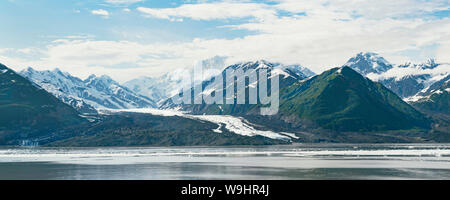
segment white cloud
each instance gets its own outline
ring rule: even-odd
[[[105,2],[113,4],[131,4],[141,2],[143,2],[143,0],[105,0]]]
[[[30,54],[34,51],[36,51],[34,49],[30,48],[24,48],[22,49],[18,49],[17,52],[25,54]]]
[[[0,54],[1,54],[9,50],[8,48],[0,48]]]
[[[186,42],[158,43],[143,44],[130,41],[115,41],[95,40],[91,38],[66,38],[55,41],[41,50],[43,56],[33,60],[2,55],[0,50],[0,60],[17,68],[31,66],[44,69],[57,67],[81,77],[85,77],[91,73],[107,74],[120,81],[125,81],[141,75],[155,76],[168,71],[192,65],[195,61],[219,55],[229,57],[231,62],[247,60],[264,59],[288,64],[299,63],[318,73],[329,68],[342,65],[352,56],[361,51],[371,51],[379,53],[390,61],[396,63],[403,63],[413,59],[402,53],[414,50],[419,50],[431,45],[436,45],[435,54],[437,62],[450,62],[450,17],[440,19],[426,15],[426,13],[447,8],[444,1],[432,1],[410,0],[388,1],[384,0],[374,1],[370,4],[361,0],[314,1],[304,0],[280,0],[278,4],[271,5],[258,3],[240,3],[235,1],[214,3],[187,4],[174,8],[153,9],[140,7],[139,11],[150,17],[179,21],[188,18],[196,20],[206,20],[236,18],[251,18],[244,23],[225,26],[225,28],[256,31],[256,34],[230,39],[196,39]],[[280,16],[279,11],[289,12],[292,14]]]
[[[436,11],[448,10],[450,8],[448,0],[436,0],[432,1],[424,0],[379,0],[375,1],[371,0],[271,0],[277,4],[253,3],[246,1],[231,1],[205,2],[185,4],[174,8],[155,8],[139,7],[138,10],[146,15],[144,16],[163,19],[180,18],[190,18],[196,20],[208,20],[251,17],[259,19],[273,18],[278,12],[305,13],[312,15],[326,17],[332,17],[336,19],[349,19],[357,17],[363,17],[369,19],[398,18],[403,17],[415,17]]]
[[[81,35],[68,35],[63,37],[63,38],[68,39],[85,39],[94,38],[95,36],[87,34],[83,34]]]
[[[197,20],[207,20],[237,18],[255,18],[260,20],[250,20],[241,24],[222,26],[226,28],[249,30],[259,32],[259,34],[231,40],[217,40],[205,41],[205,43],[221,43],[219,47],[212,46],[203,48],[217,49],[224,54],[234,54],[239,57],[255,58],[259,57],[286,62],[300,62],[318,72],[345,63],[346,59],[361,51],[373,51],[394,59],[394,62],[405,62],[412,59],[404,56],[398,56],[399,52],[421,49],[428,45],[440,44],[437,53],[442,52],[440,57],[450,57],[443,47],[449,40],[450,22],[449,18],[439,19],[432,16],[431,12],[449,9],[449,4],[447,0],[426,1],[422,0],[400,0],[396,1],[386,0],[371,1],[367,0],[319,0],[315,1],[305,0],[278,0],[276,4],[250,3],[240,3],[236,1],[208,3],[186,4],[178,7],[157,9],[141,7],[137,9],[148,17],[172,20],[186,18]],[[280,16],[280,12],[289,12],[289,15]],[[445,60],[441,58],[437,60]]]
[[[269,18],[274,18],[276,14],[275,10],[266,4],[250,3],[224,2],[218,2],[214,3],[185,4],[175,8],[154,8],[138,7],[137,10],[145,14],[145,16],[163,19],[167,19],[190,18],[196,20],[213,20],[233,18],[244,18],[249,17],[256,18],[261,20]]]
[[[442,40],[442,41],[440,44],[439,42],[439,46],[436,51],[436,60],[443,62],[450,63],[450,36],[447,36],[447,38]]]
[[[337,13],[349,16],[369,18],[374,19],[408,17],[418,16],[435,11],[444,10],[449,10],[449,5],[448,0],[435,0],[431,1],[425,0],[379,0],[375,1],[371,0],[317,0],[313,1],[307,0],[275,0],[280,3],[276,6],[278,9],[293,12],[309,12],[317,15],[330,14],[337,14]]]
[[[99,10],[92,10],[91,13],[95,15],[100,15],[104,17],[107,17],[111,14],[107,11],[102,9],[97,9]]]

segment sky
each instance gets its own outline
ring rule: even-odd
[[[423,62],[432,57],[438,62],[450,62],[450,0],[254,0],[221,0],[217,1],[203,0],[56,0],[1,0],[0,5],[0,62],[17,71],[30,67],[40,70],[59,68],[81,78],[85,78],[91,74],[101,75],[105,74],[120,82],[143,76],[154,77],[173,70],[192,66],[198,61],[216,56],[226,56],[229,63],[262,59],[287,64],[300,64],[317,73],[343,64],[351,57],[360,52],[376,52],[392,63]]]

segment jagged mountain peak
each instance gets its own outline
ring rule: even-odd
[[[262,59],[258,60],[252,61],[241,62],[227,67],[225,70],[230,69],[235,69],[233,70],[240,69],[244,70],[255,69],[272,69],[280,65],[277,63],[272,63]]]
[[[349,59],[345,65],[343,66],[347,66],[364,75],[371,74],[369,73],[374,73],[379,74],[387,71],[393,67],[393,65],[376,53],[370,52],[360,52],[355,56]]]
[[[64,73],[58,68],[54,68],[52,71],[52,72],[59,73]]]
[[[428,69],[433,69],[437,67],[442,64],[436,62],[435,59],[431,58],[426,61],[422,63],[417,63],[407,62],[403,64],[397,66],[400,68],[412,68],[425,70]]]
[[[30,66],[25,69],[22,71],[35,72],[36,72],[36,70]]]
[[[85,81],[88,85],[95,84],[109,85],[113,84],[115,85],[119,85],[119,83],[118,83],[111,78],[110,76],[106,75],[97,76],[93,75],[90,75]]]
[[[94,74],[92,74],[88,76],[89,77],[85,79],[85,82],[89,81],[96,78],[97,76]]]
[[[306,67],[303,66],[298,64],[291,64],[293,65],[288,65],[282,66],[282,68],[287,69],[293,71],[293,72],[298,74],[302,74],[306,77],[310,77],[316,75],[316,74]]]
[[[228,69],[232,69],[234,70],[241,69],[245,71],[251,69],[257,70],[264,69],[271,71],[275,70],[273,71],[280,73],[285,76],[294,74],[303,78],[310,77],[315,75],[316,74],[307,68],[298,64],[285,65],[277,62],[272,62],[262,59],[259,60],[243,62],[228,66],[224,71]]]
[[[434,68],[440,64],[438,64],[434,61],[436,60],[432,58],[431,58],[427,60],[426,63],[425,62],[423,66],[427,68]]]

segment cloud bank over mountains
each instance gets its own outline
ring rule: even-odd
[[[106,7],[101,9],[108,19],[102,19],[103,23],[122,17],[123,23],[135,19],[153,21],[181,26],[185,23],[201,23],[213,30],[208,37],[197,37],[187,40],[183,40],[142,42],[120,38],[97,37],[83,38],[63,38],[54,40],[39,46],[34,46],[24,49],[0,49],[0,61],[18,70],[31,66],[38,69],[51,69],[57,67],[78,76],[85,77],[92,73],[107,74],[121,82],[143,75],[154,76],[176,69],[194,65],[196,61],[215,56],[227,56],[230,62],[263,59],[290,64],[298,63],[308,67],[315,72],[319,73],[332,67],[344,64],[347,58],[361,51],[378,52],[394,63],[415,62],[423,62],[429,58],[435,58],[437,62],[450,62],[450,20],[449,15],[450,3],[445,0],[426,1],[422,0],[376,1],[364,1],[342,0],[334,1],[322,0],[318,1],[296,0],[248,1],[202,1],[176,2],[170,7],[152,7],[152,2],[135,0],[105,0],[106,4],[125,5],[127,12]],[[230,38],[215,36],[215,31],[240,31],[244,33]],[[86,29],[84,34],[92,35]],[[173,33],[183,35],[184,31]]]

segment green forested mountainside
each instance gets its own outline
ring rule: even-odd
[[[308,80],[297,83],[280,91],[281,98],[280,113],[283,115],[293,115],[303,119],[310,120],[325,128],[340,131],[369,131],[392,130],[423,128],[429,128],[429,121],[420,113],[411,106],[400,99],[399,97],[379,83],[375,83],[348,67],[334,68],[323,73]]]

